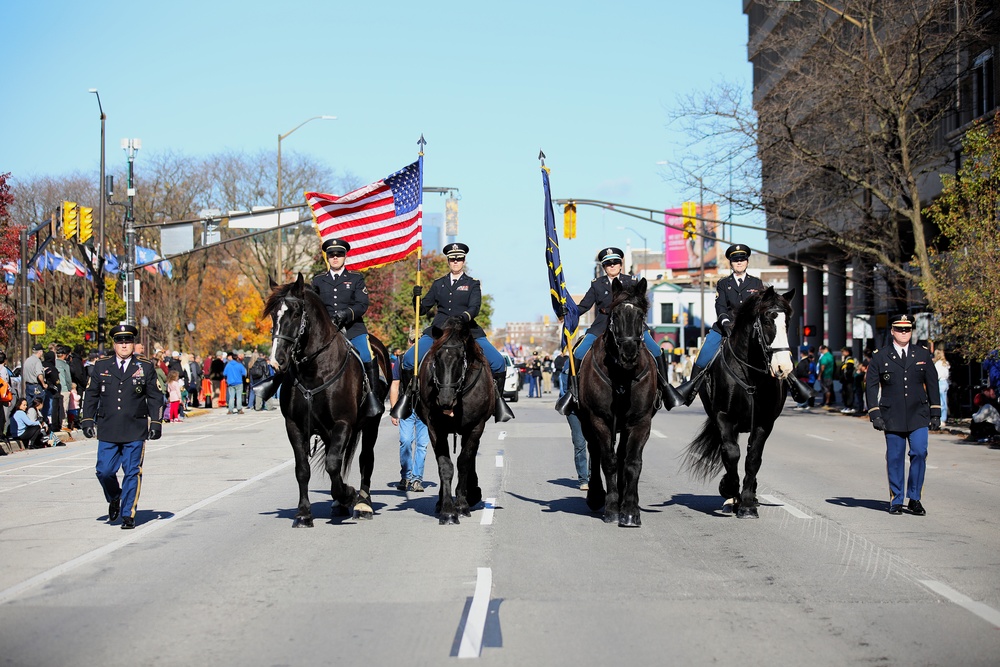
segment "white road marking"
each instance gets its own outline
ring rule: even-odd
[[[498,440],[505,440],[507,433],[506,431],[501,431],[498,435]]]
[[[810,437],[824,441],[829,442],[833,442],[833,440],[826,438],[813,434],[805,434],[809,437]]]
[[[128,536],[89,552],[23,581],[0,592],[0,604],[4,604],[29,589],[54,579],[59,576],[116,551],[162,528],[179,519],[187,516],[200,509],[241,490],[294,464],[294,459],[290,459],[266,471],[226,489],[219,493],[179,511],[171,517],[156,520],[141,526],[131,532]]]
[[[659,438],[664,438],[666,440],[667,436],[657,430],[653,429],[651,429],[650,433],[655,436]]]
[[[500,468],[503,467],[504,462],[503,455],[497,455],[496,458],[496,467]]]
[[[980,602],[976,602],[967,596],[953,589],[941,582],[933,580],[919,580],[919,582],[937,594],[962,607],[996,627],[1000,629],[1000,611]]]
[[[769,503],[774,504],[779,506],[796,518],[809,519],[813,518],[809,515],[804,513],[794,507],[787,505],[783,501],[772,495],[766,494],[760,494],[759,497]]]
[[[493,521],[496,502],[496,498],[487,498],[484,502],[484,509],[481,518],[481,525],[491,525]]]
[[[458,654],[458,658],[476,658],[480,656],[492,585],[492,573],[490,568],[479,567],[477,571],[477,581],[475,591],[466,621]]]

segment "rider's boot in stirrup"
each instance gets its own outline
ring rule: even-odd
[[[692,378],[675,389],[676,392],[683,405],[690,406],[697,394],[704,381],[707,374],[705,369],[695,364],[692,368]]]
[[[493,378],[496,392],[495,401],[495,423],[507,422],[515,417],[513,413],[503,398],[503,385],[505,381],[506,375],[505,371],[493,374]]]
[[[566,416],[574,410],[578,403],[578,392],[577,377],[573,375],[567,375],[568,389],[556,402],[555,409],[561,416]]]
[[[369,390],[364,400],[362,408],[365,417],[370,418],[375,418],[380,416],[384,411],[384,401],[380,400],[376,392],[377,382],[377,371],[374,362],[363,362],[363,367],[367,378]]]
[[[255,393],[260,399],[262,405],[264,404],[276,394],[284,378],[284,373],[278,373],[260,381],[252,386]]]
[[[665,352],[661,354],[656,360],[658,375],[658,382],[661,394],[663,405],[668,411],[680,405],[684,402],[682,397],[676,388],[668,382],[668,363]]]
[[[806,402],[815,396],[815,391],[793,374],[786,378],[789,385],[789,390],[792,397],[796,402],[801,404]]]
[[[400,369],[401,376],[398,397],[396,403],[392,407],[390,411],[390,417],[397,419],[407,419],[413,412],[412,402],[411,381],[413,378],[413,370],[409,369]]]

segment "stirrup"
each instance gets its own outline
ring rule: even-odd
[[[668,411],[681,405],[685,404],[683,396],[680,394],[679,390],[669,383],[665,383],[661,389],[663,406]]]
[[[263,404],[275,396],[279,389],[283,379],[283,373],[276,373],[276,374],[262,380],[252,386],[252,388],[260,399]]]
[[[793,374],[786,377],[789,387],[789,391],[793,399],[798,403],[804,403],[815,397],[815,391]]]
[[[505,373],[498,373],[493,375],[495,390],[495,407],[494,409],[495,423],[501,423],[506,422],[514,418],[514,414],[503,398],[503,393],[502,384],[507,374]]]

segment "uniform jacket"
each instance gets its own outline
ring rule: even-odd
[[[484,337],[486,332],[474,321],[480,310],[482,298],[480,282],[464,273],[452,286],[451,275],[449,274],[434,281],[420,302],[420,315],[426,315],[436,305],[436,313],[430,326],[422,334],[432,336],[433,328],[443,329],[448,318],[454,316],[462,317],[470,322],[470,331],[474,339]]]
[[[722,333],[721,324],[725,319],[735,323],[736,313],[743,303],[755,294],[765,290],[765,286],[761,279],[746,273],[742,285],[738,286],[735,278],[732,274],[718,281],[717,286],[716,308],[717,320],[713,327],[717,332]]]
[[[86,427],[90,421],[96,424],[98,439],[108,442],[121,443],[147,439],[149,421],[161,422],[164,404],[163,395],[157,385],[157,376],[152,362],[132,355],[124,373],[119,369],[116,357],[105,357],[98,360],[93,366],[82,409],[81,425]]]
[[[362,318],[369,308],[369,299],[363,274],[359,272],[344,270],[335,280],[328,271],[315,275],[311,281],[313,286],[318,292],[331,318],[340,310],[349,309],[353,315],[351,321],[344,325],[345,333],[349,339],[368,333]]]
[[[866,375],[866,394],[870,417],[881,416],[888,432],[908,432],[929,426],[931,417],[940,417],[940,403],[937,373],[930,353],[924,348],[914,344],[909,344],[905,366],[892,343],[874,353]]]
[[[598,337],[606,331],[608,322],[608,314],[601,311],[609,308],[613,300],[613,293],[611,279],[605,274],[593,280],[590,287],[584,297],[578,304],[579,311],[581,315],[596,306],[594,320],[587,333]],[[620,280],[622,288],[634,286],[637,281],[633,276],[622,273],[616,278]]]

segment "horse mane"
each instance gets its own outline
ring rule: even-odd
[[[327,314],[326,308],[319,296],[311,285],[304,285],[301,290],[301,296],[295,293],[296,282],[286,284],[276,286],[266,300],[262,316],[269,317],[274,315],[285,298],[300,298],[304,301],[307,312],[314,314],[323,314],[314,318],[316,322],[310,321],[310,327],[314,326],[324,338],[337,332],[331,319]]]
[[[461,340],[464,344],[467,358],[471,358],[482,363],[486,364],[486,358],[479,346],[471,335],[470,328],[470,323],[463,318],[459,317],[451,317],[446,321],[442,334],[432,345],[428,354],[436,354],[440,347],[444,346],[454,336]]]
[[[773,286],[768,286],[765,290],[754,294],[744,302],[735,314],[734,329],[739,330],[751,327],[759,314],[772,305],[777,305],[786,311],[786,315],[790,315],[791,309],[787,302],[774,290]]]
[[[645,293],[639,294],[637,290],[637,284],[628,287],[622,286],[622,288],[613,298],[612,302],[607,308],[608,315],[621,305],[626,303],[634,306],[638,308],[645,314],[649,305]]]

